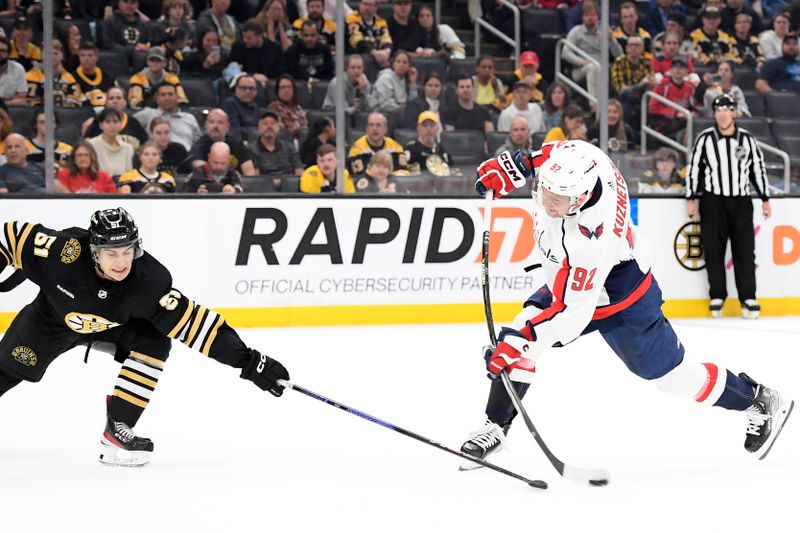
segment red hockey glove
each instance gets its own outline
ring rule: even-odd
[[[490,377],[494,379],[500,375],[504,369],[512,381],[527,383],[531,383],[535,372],[535,365],[533,361],[522,356],[522,352],[527,351],[529,346],[528,341],[521,337],[513,335],[508,335],[505,340],[501,341],[491,354],[487,353],[487,369],[490,373]]]
[[[475,187],[478,194],[484,197],[487,191],[492,190],[494,199],[507,195],[515,189],[524,186],[527,182],[527,178],[531,177],[532,172],[525,160],[525,156],[518,149],[513,152],[506,151],[494,158],[485,161],[478,167]]]

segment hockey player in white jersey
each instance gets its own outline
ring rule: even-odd
[[[586,333],[597,331],[634,374],[651,381],[664,392],[691,397],[699,403],[745,412],[747,419],[745,449],[762,459],[767,455],[791,412],[794,402],[743,374],[737,375],[714,363],[692,361],[684,357],[684,348],[661,310],[662,293],[650,270],[649,251],[630,219],[630,203],[625,179],[602,150],[582,141],[563,141],[546,145],[535,153],[506,152],[479,165],[476,189],[482,196],[491,189],[496,199],[525,184],[536,173],[532,188],[535,201],[533,228],[547,283],[528,299],[510,327],[501,328],[497,346],[486,352],[487,368],[494,379],[506,370],[520,396],[524,396],[535,372],[535,362],[544,350],[568,343]],[[517,413],[500,380],[493,379],[487,404],[485,425],[473,433],[460,449],[482,459],[502,448],[506,432]]]

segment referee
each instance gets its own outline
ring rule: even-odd
[[[744,318],[757,318],[761,308],[756,299],[755,246],[752,201],[750,197],[750,182],[762,201],[762,212],[765,219],[771,217],[764,157],[753,134],[735,125],[736,101],[728,92],[715,97],[712,104],[716,125],[701,132],[693,148],[686,180],[687,214],[693,219],[698,213],[697,199],[702,198],[699,207],[701,235],[710,290],[710,311],[713,317],[720,317],[727,294],[724,256],[728,239],[730,239],[734,266],[735,282]]]

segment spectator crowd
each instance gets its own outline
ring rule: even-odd
[[[588,91],[587,99],[553,76],[551,55],[537,35],[523,30],[523,51],[517,58],[502,42],[486,37],[493,54],[471,57],[458,28],[435,20],[433,4],[400,0],[361,0],[348,2],[344,65],[334,63],[335,25],[329,0],[163,0],[55,0],[53,71],[43,70],[41,2],[3,0],[0,9],[0,193],[44,193],[44,86],[52,82],[56,109],[56,193],[149,193],[330,192],[343,180],[345,192],[413,193],[416,175],[456,179],[464,168],[503,150],[537,148],[543,141],[577,139],[600,142],[596,94],[602,40],[608,40],[610,59],[607,150],[622,153],[638,147],[643,95],[650,90],[686,111],[650,98],[645,119],[650,128],[684,143],[687,116],[711,117],[711,101],[724,92],[735,97],[742,118],[762,111],[765,94],[800,92],[800,63],[796,30],[800,24],[800,0],[735,0],[622,2],[613,14],[610,35],[600,35],[599,4],[593,0],[516,0],[526,22],[554,12],[567,44],[563,51],[564,72]],[[443,13],[458,13],[469,28],[468,14],[482,17],[511,34],[502,4],[493,0],[444,0]],[[677,152],[661,150],[650,190],[674,190],[683,165]],[[343,91],[347,121],[346,176],[337,176],[335,108],[337,91]]]

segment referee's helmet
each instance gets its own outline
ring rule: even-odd
[[[714,99],[712,105],[712,109],[715,110],[721,107],[728,108],[736,112],[738,106],[736,100],[731,94],[727,93],[723,93]]]

